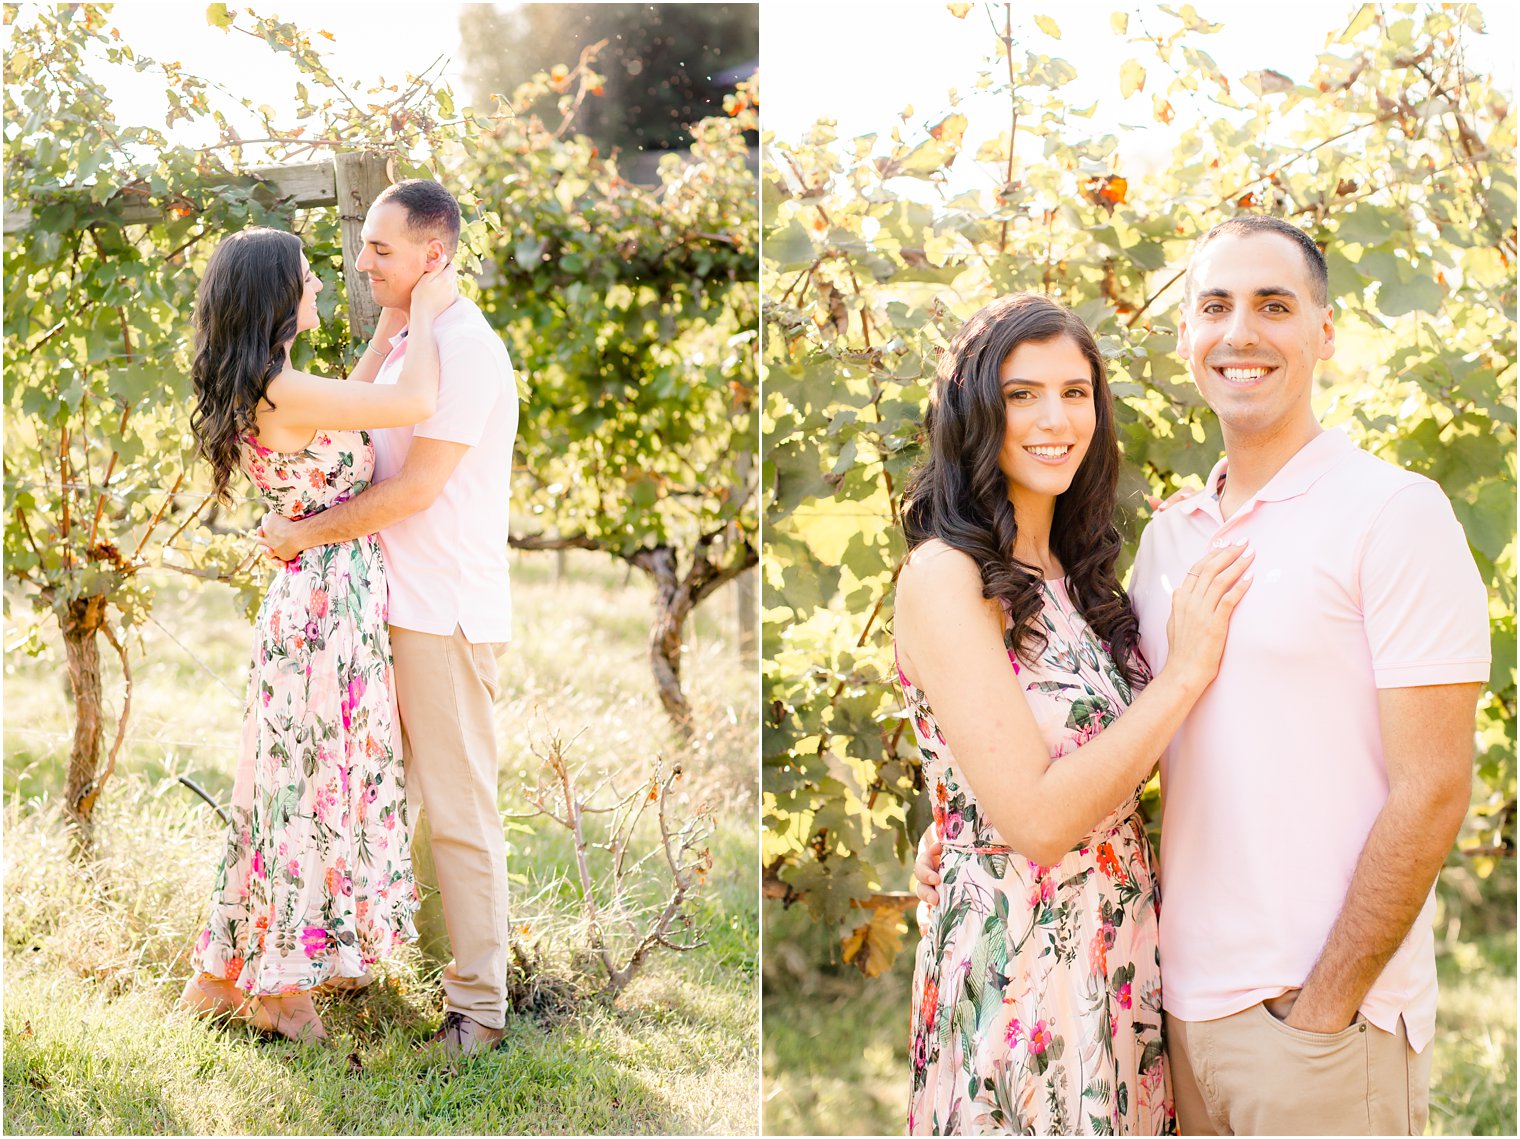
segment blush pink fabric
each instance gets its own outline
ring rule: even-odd
[[[1357,860],[1388,790],[1379,726],[1378,689],[1488,680],[1488,613],[1485,589],[1449,501],[1436,483],[1361,452],[1339,430],[1326,430],[1303,447],[1262,490],[1224,522],[1215,494],[1204,492],[1160,514],[1144,532],[1131,583],[1146,658],[1158,672],[1167,659],[1166,627],[1172,591],[1215,539],[1247,538],[1256,552],[1254,583],[1235,612],[1219,675],[1190,714],[1162,759],[1161,944],[1164,1006],[1186,1022],[1219,1019],[1303,984],[1339,912]],[[1366,996],[1360,1012],[1376,1026],[1392,1033],[1402,1014],[1412,1047],[1423,1051],[1433,1037],[1436,1000],[1432,893],[1409,935]],[[1205,485],[1217,489],[1223,460]]]
[[[440,357],[440,381],[435,415],[415,426],[372,431],[377,481],[395,476],[404,465],[413,438],[429,438],[470,445],[435,502],[426,509],[380,532],[390,590],[390,624],[404,629],[450,637],[458,626],[471,643],[506,643],[512,638],[508,566],[509,482],[518,415],[514,375],[506,347],[476,305],[461,296],[433,324]],[[393,346],[374,383],[396,383],[405,351],[405,332],[392,339]]]

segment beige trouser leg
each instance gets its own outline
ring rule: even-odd
[[[1165,1020],[1180,1130],[1184,1134],[1286,1135],[1423,1135],[1427,1118],[1432,1045],[1421,1055],[1409,1046],[1401,1020],[1391,1034],[1360,1018],[1339,1033],[1309,1033],[1287,1026],[1262,1003],[1218,1020],[1183,1022],[1167,1014]]]
[[[453,960],[443,973],[446,1007],[491,1028],[504,1027],[508,954],[508,892],[503,829],[497,805],[498,773],[492,707],[497,688],[496,644],[470,644],[458,628],[449,638],[391,626],[391,634],[407,783],[420,793],[431,831],[432,854]]]
[[[1187,1031],[1191,1025],[1164,1013],[1165,1041],[1179,1134],[1186,1136],[1211,1136],[1221,1134],[1209,1112],[1208,1103],[1189,1061]]]

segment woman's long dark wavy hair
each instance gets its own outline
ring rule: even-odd
[[[225,503],[231,474],[238,464],[239,440],[256,431],[255,417],[272,380],[284,367],[287,344],[295,337],[304,286],[301,264],[302,244],[294,234],[264,227],[252,227],[226,237],[212,255],[198,289],[194,316],[195,348],[192,376],[196,402],[190,421],[201,453],[212,466],[215,496]]]
[[[1075,343],[1090,364],[1097,424],[1088,451],[1069,488],[1056,499],[1050,543],[1066,572],[1070,597],[1131,682],[1141,682],[1148,673],[1137,648],[1139,625],[1114,569],[1122,546],[1115,519],[1120,464],[1112,401],[1103,360],[1091,331],[1075,313],[1039,294],[1013,294],[988,304],[967,321],[939,362],[925,419],[928,454],[908,483],[902,517],[909,549],[934,537],[974,558],[981,571],[984,596],[1005,602],[1010,610],[1013,643],[1020,658],[1031,663],[1046,641],[1033,622],[1041,607],[1041,574],[1013,557],[1018,526],[999,459],[1008,425],[1001,373],[1003,363],[1018,346],[1066,337]]]

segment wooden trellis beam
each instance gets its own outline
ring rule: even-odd
[[[345,279],[349,303],[350,331],[355,341],[368,340],[377,325],[379,312],[365,277],[354,268],[361,247],[360,230],[368,206],[390,182],[387,158],[382,154],[355,152],[340,154],[334,159],[302,164],[255,167],[224,183],[228,186],[258,184],[266,187],[272,198],[283,199],[301,209],[339,206]],[[120,190],[105,203],[106,220],[122,225],[159,222],[166,219],[165,206],[134,200],[132,192]],[[31,225],[34,213],[28,206],[4,211],[3,232],[9,234],[23,231]]]
[[[229,180],[228,185],[245,185],[253,181],[267,185],[273,197],[288,199],[299,208],[332,206],[338,203],[334,163],[328,160],[313,163],[249,168],[242,177]],[[127,193],[120,191],[105,204],[110,217],[121,225],[163,221],[166,215],[162,207],[148,202],[133,201]],[[29,206],[5,211],[3,232],[7,234],[24,230],[30,226],[33,214]]]

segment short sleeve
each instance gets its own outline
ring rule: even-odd
[[[510,395],[512,387],[511,369],[502,346],[485,335],[470,334],[439,339],[440,379],[435,413],[414,427],[413,436],[475,446],[482,437],[497,401]]]
[[[1487,592],[1472,557],[1464,533],[1439,485],[1423,479],[1398,490],[1383,506],[1364,541],[1359,574],[1364,623],[1378,689],[1488,681],[1490,660]]]

